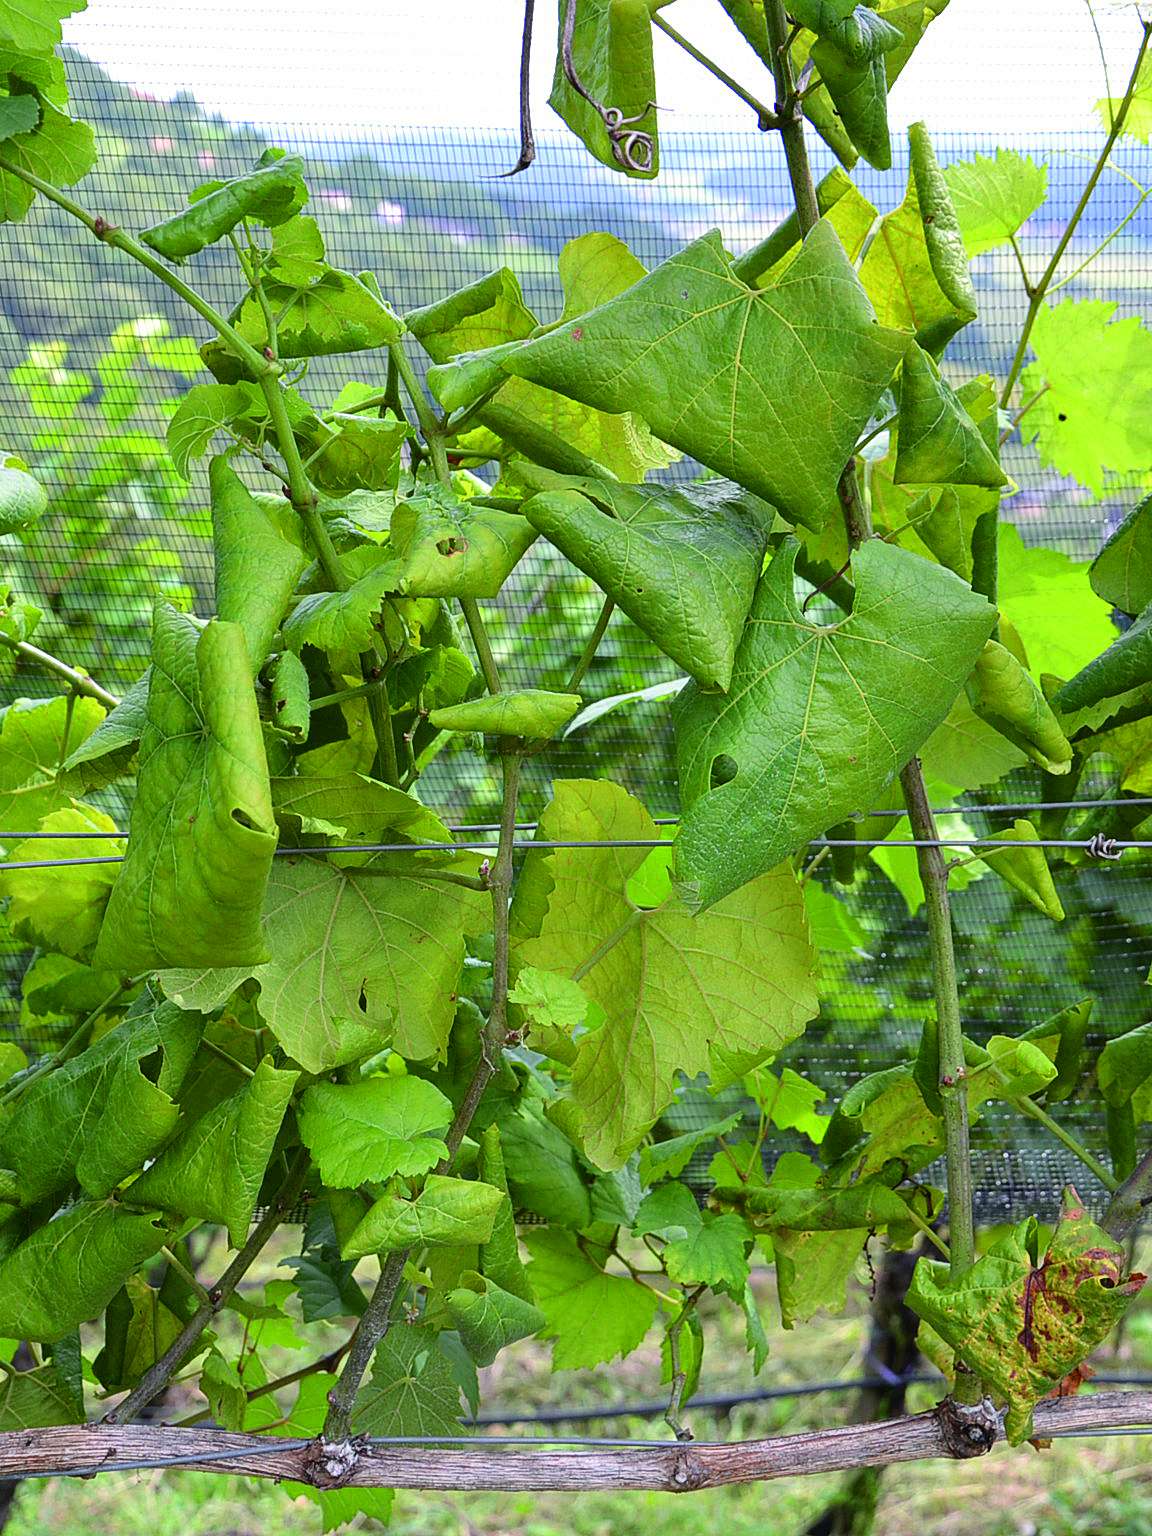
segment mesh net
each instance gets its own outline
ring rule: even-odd
[[[58,494],[34,541],[5,551],[11,584],[45,609],[44,642],[119,691],[139,675],[147,649],[147,614],[157,586],[206,613],[211,603],[210,529],[202,474],[187,488],[175,480],[161,448],[166,403],[185,383],[178,369],[138,359],[128,369],[97,365],[118,330],[151,315],[167,322],[176,338],[196,333],[174,296],[85,235],[61,211],[39,201],[24,225],[5,230],[6,275],[0,302],[0,411],[8,445],[55,469]],[[352,271],[372,270],[399,311],[429,303],[504,263],[518,272],[528,304],[544,319],[560,311],[555,257],[571,237],[610,228],[650,267],[694,236],[718,224],[736,250],[760,240],[791,207],[783,162],[774,147],[737,125],[667,136],[659,181],[629,184],[593,163],[571,139],[543,129],[535,168],[507,182],[496,178],[516,157],[509,135],[386,128],[351,141],[336,124],[280,136],[302,152],[332,261]],[[1098,996],[1097,1027],[1114,1035],[1146,1017],[1142,988],[1152,957],[1152,912],[1146,859],[1129,854],[1121,867],[1063,869],[1064,925],[1049,924],[991,876],[971,883],[955,900],[966,1018],[974,1037],[1015,1032],[1089,993]],[[69,58],[76,114],[98,125],[103,157],[79,195],[109,221],[139,230],[173,211],[200,180],[245,171],[266,144],[263,136],[204,113],[189,95],[162,102],[120,86],[86,58]],[[860,938],[827,960],[823,1017],[791,1055],[792,1064],[832,1091],[913,1051],[930,1000],[923,925],[893,883],[876,878],[848,901]],[[593,587],[540,544],[518,569],[491,627],[504,673],[513,685],[560,686],[572,670],[600,604]],[[538,814],[553,776],[610,774],[663,817],[678,810],[666,703],[651,702],[618,711],[530,766],[522,811]],[[1099,500],[1039,469],[1030,454],[1014,449],[1006,465],[1020,487],[1005,507],[1027,543],[1045,542],[1081,559],[1092,554],[1128,499],[1120,483]],[[983,1212],[990,1220],[1047,1200],[1072,1170],[1064,1154],[989,1110],[975,1130]],[[974,264],[981,314],[949,351],[957,375],[1007,371],[1025,306],[1012,252],[999,251]],[[1100,139],[1089,130],[1037,138],[1027,150],[1050,165],[1051,201],[1023,238],[1024,261],[1038,270],[1076,199]],[[1099,263],[1068,286],[1066,295],[1117,300],[1122,312],[1151,318],[1146,255],[1152,208],[1145,204]],[[617,614],[584,689],[590,699],[674,677],[675,669],[638,630]],[[444,752],[425,776],[426,798],[458,821],[489,820],[496,811],[497,783],[468,754]],[[1136,194],[1120,172],[1103,177],[1068,260],[1077,265],[1130,210]],[[230,262],[211,251],[188,262],[187,276],[224,310],[238,297]],[[860,173],[861,188],[884,210],[903,194],[901,166],[886,178]],[[989,141],[947,133],[934,138],[942,162],[991,150]],[[1103,1129],[1086,1107],[1063,1106],[1069,1126],[1099,1148]],[[319,359],[307,383],[317,399],[347,377]],[[19,955],[6,971],[8,1028],[19,1029]],[[383,387],[384,361],[371,353],[354,358],[353,376]],[[12,695],[35,696],[53,691],[44,675],[20,670]],[[1017,773],[1000,791],[1014,801],[1038,792],[1035,778]],[[1120,171],[1138,169],[1136,153],[1116,152]],[[682,460],[668,476],[691,477],[697,466]]]

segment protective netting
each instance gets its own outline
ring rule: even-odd
[[[6,539],[5,572],[18,593],[45,608],[42,642],[119,692],[139,674],[147,649],[147,614],[156,589],[208,612],[211,568],[206,488],[200,472],[187,488],[174,476],[161,448],[166,405],[185,384],[182,371],[139,357],[126,369],[100,364],[117,332],[150,315],[167,321],[172,336],[204,338],[174,297],[42,201],[21,227],[6,229],[0,309],[0,414],[5,444],[55,473],[51,513],[26,547]],[[518,272],[528,304],[545,320],[559,312],[556,258],[567,239],[594,229],[612,229],[649,267],[715,224],[739,250],[762,238],[791,206],[780,149],[734,121],[708,133],[669,133],[659,181],[638,186],[593,163],[571,139],[541,127],[538,163],[522,177],[496,179],[516,158],[512,137],[406,128],[354,140],[321,129],[296,133],[332,261],[352,271],[371,269],[397,310],[427,304],[504,263]],[[1110,1037],[1147,1017],[1143,986],[1152,958],[1152,894],[1145,857],[1129,853],[1122,864],[1058,869],[1067,921],[1052,925],[990,874],[957,893],[956,909],[966,1022],[974,1037],[1016,1032],[1090,993],[1100,999],[1092,1028]],[[877,874],[848,903],[860,932],[826,957],[823,1019],[790,1054],[791,1064],[832,1091],[913,1051],[931,999],[922,915],[911,913],[897,885]],[[108,220],[139,230],[175,210],[199,181],[247,170],[267,141],[203,113],[190,96],[155,101],[117,85],[93,63],[71,57],[75,113],[97,125],[103,157],[77,195]],[[491,627],[504,674],[514,685],[563,686],[600,606],[593,586],[540,543],[519,567]],[[664,817],[678,812],[667,701],[630,704],[530,764],[522,813],[538,814],[552,777],[611,775]],[[1091,555],[1128,500],[1121,484],[1100,500],[1039,469],[1028,451],[1010,450],[1007,466],[1020,488],[1004,507],[1027,543],[1047,542],[1080,559]],[[1047,1202],[1068,1175],[1089,1182],[1062,1151],[989,1110],[974,1131],[983,1213],[989,1220]],[[978,259],[974,273],[982,314],[949,351],[956,375],[1006,372],[1026,306],[1014,257],[1007,249]],[[1038,270],[1075,202],[1100,139],[1086,132],[1036,138],[1025,147],[1050,167],[1051,200],[1023,236],[1024,261]],[[1151,320],[1146,254],[1152,215],[1146,204],[1099,263],[1066,288],[1065,296],[1106,298]],[[674,678],[676,670],[637,629],[617,614],[583,689],[589,699]],[[492,818],[498,781],[463,750],[440,754],[424,780],[428,800],[457,822]],[[1070,270],[1128,213],[1137,195],[1121,173],[1105,174],[1068,258]],[[238,297],[234,271],[219,251],[190,260],[186,275],[224,310]],[[861,188],[884,210],[903,196],[901,165],[887,178],[862,170]],[[988,140],[948,133],[934,138],[943,163],[993,148]],[[316,360],[306,387],[319,400],[346,380],[344,365]],[[1088,1109],[1071,1103],[1061,1116],[1095,1148],[1104,1133]],[[368,353],[352,359],[351,376],[382,387],[384,359]],[[18,957],[11,957],[4,1008],[9,1029],[19,1027]],[[1039,794],[1037,776],[1018,772],[998,792],[1013,801]],[[20,668],[12,697],[52,693],[46,676]],[[1137,172],[1137,154],[1117,150],[1116,164]],[[686,478],[697,468],[686,460],[667,473]],[[819,173],[832,162],[817,148]]]

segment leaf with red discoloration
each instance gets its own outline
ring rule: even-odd
[[[1084,1380],[1083,1360],[1110,1332],[1147,1279],[1143,1274],[1125,1275],[1126,1254],[1086,1213],[1073,1187],[1067,1187],[1058,1224],[1043,1258],[1039,1259],[1035,1219],[1023,1223],[990,1249],[957,1284],[951,1284],[946,1266],[920,1260],[908,1296],[909,1306],[953,1347],[960,1359],[1007,1403],[1006,1432],[1014,1445],[1029,1437],[1034,1404],[1071,1376]]]

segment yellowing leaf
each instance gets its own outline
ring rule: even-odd
[[[668,1102],[678,1073],[710,1072],[716,1085],[733,1080],[795,1038],[815,1011],[814,964],[802,895],[790,870],[778,869],[697,918],[673,896],[652,910],[634,907],[627,894],[628,881],[648,855],[644,848],[592,848],[529,854],[513,911],[519,961],[569,974],[604,1012],[604,1022],[580,1037],[572,1073],[572,1092],[585,1154],[602,1169],[620,1167]],[[549,840],[653,838],[655,827],[644,808],[614,784],[568,779],[556,783],[554,799],[541,818],[540,836]]]

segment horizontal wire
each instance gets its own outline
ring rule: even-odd
[[[989,805],[965,805],[932,808],[931,814],[938,817],[961,816],[971,814],[1015,814],[1023,812],[1066,809],[1071,810],[1152,805],[1152,797],[1122,797],[1124,798],[1009,803]],[[3,841],[109,839],[127,838],[128,833],[119,831],[64,830],[7,831],[0,835]],[[859,820],[874,818],[901,818],[907,814],[905,808],[856,812],[844,819]],[[499,831],[499,822],[462,824],[449,829],[455,833]],[[657,826],[674,826],[679,824],[680,817],[658,817],[652,819]],[[513,824],[516,831],[533,831],[539,826],[539,821],[524,821]]]
[[[995,851],[1024,848],[1056,848],[1090,850],[1091,839],[1013,839],[1009,841],[987,836],[982,838],[892,839],[836,839],[821,837],[808,840],[808,847],[851,848],[989,848]],[[276,848],[273,856],[316,856],[328,854],[446,852],[461,851],[496,852],[498,845],[494,840],[478,841],[331,845],[297,848]],[[511,843],[514,850],[522,852],[589,849],[654,849],[672,846],[667,839],[546,840],[516,839]],[[125,854],[57,859],[10,861],[0,861],[0,872],[45,868],[89,866],[124,862]],[[1125,851],[1152,849],[1152,840],[1108,840],[1108,846],[1117,855]]]
[[[819,1394],[836,1394],[858,1390],[890,1389],[895,1386],[942,1385],[945,1379],[937,1373],[915,1372],[891,1377],[858,1377],[757,1388],[742,1392],[695,1395],[682,1406],[685,1411],[728,1408]],[[492,1425],[581,1422],[603,1419],[633,1417],[643,1418],[664,1415],[669,1405],[665,1399],[632,1403],[604,1405],[570,1411],[563,1409],[544,1409],[536,1413],[521,1415],[492,1413],[478,1416],[469,1422],[481,1427]],[[1091,1377],[1092,1386],[1152,1386],[1152,1374],[1126,1374],[1098,1373]]]

